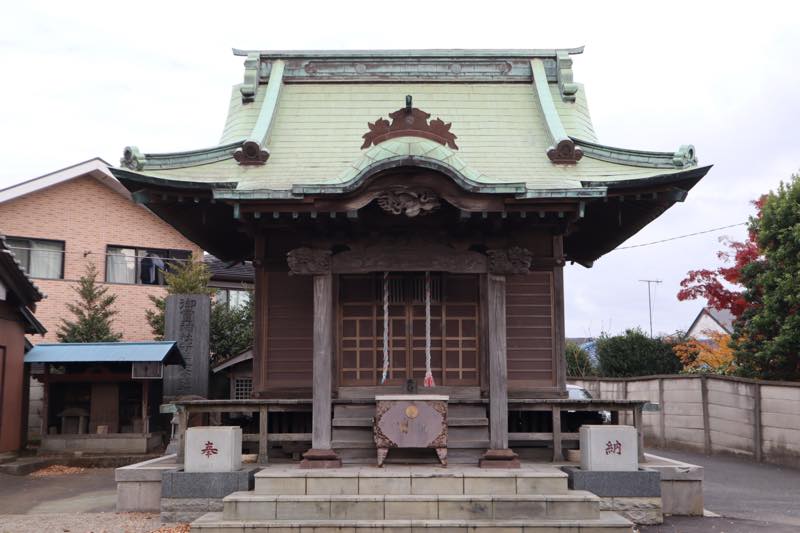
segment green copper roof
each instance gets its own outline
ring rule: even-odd
[[[246,57],[244,82],[232,88],[228,116],[219,145],[209,149],[165,154],[143,154],[135,147],[127,147],[123,164],[129,171],[164,183],[205,184],[215,189],[215,197],[232,199],[289,198],[310,190],[344,190],[369,174],[371,169],[393,164],[418,164],[445,169],[465,187],[495,192],[510,192],[527,197],[559,195],[555,191],[578,191],[585,187],[602,188],[604,182],[619,183],[678,173],[697,166],[694,148],[688,145],[675,152],[651,152],[614,148],[600,144],[595,136],[583,85],[573,82],[570,54],[581,53],[583,48],[534,50],[304,51],[234,51]],[[458,137],[458,151],[420,137],[396,138],[362,150],[361,145],[369,124],[403,107],[406,94],[412,96],[414,106],[451,125],[451,132]]]

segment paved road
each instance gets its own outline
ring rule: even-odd
[[[115,510],[116,500],[116,487],[113,468],[100,468],[96,469],[86,469],[83,473],[57,476],[40,477],[0,475],[0,514],[29,514],[50,513],[109,512]]]
[[[656,450],[656,454],[699,465],[705,466],[704,496],[706,509],[721,516],[717,518],[668,517],[663,525],[642,528],[642,533],[800,533],[800,470],[727,457],[708,457],[701,454]],[[40,515],[46,513],[106,513],[114,511],[115,501],[114,469],[87,469],[84,473],[61,476],[41,477],[0,475],[0,515]],[[35,527],[30,531],[40,531],[48,529]],[[0,517],[0,531],[4,530],[3,521]],[[152,520],[157,523],[157,514]]]
[[[744,459],[725,456],[707,456],[697,453],[655,450],[652,453],[705,467],[704,495],[705,509],[721,516],[717,518],[670,517],[666,519],[664,525],[642,528],[642,533],[699,533],[704,532],[747,533],[751,532],[796,533],[800,531],[800,469],[757,463]]]

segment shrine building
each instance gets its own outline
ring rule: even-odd
[[[125,149],[121,167],[111,171],[144,205],[212,255],[232,263],[251,259],[255,267],[256,326],[253,353],[253,397],[263,399],[313,399],[311,413],[288,413],[288,426],[310,429],[312,443],[305,459],[334,466],[340,458],[374,457],[372,417],[376,395],[416,391],[449,397],[450,426],[448,448],[464,462],[492,457],[505,465],[525,443],[509,444],[509,428],[528,436],[523,401],[566,396],[563,266],[570,261],[587,267],[680,201],[707,172],[690,144],[665,153],[601,145],[595,134],[583,86],[573,79],[572,58],[583,48],[517,50],[285,51],[234,50],[244,61],[244,80],[232,90],[227,119],[217,146],[184,152],[148,153],[131,146]]]

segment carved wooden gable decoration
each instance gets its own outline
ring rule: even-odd
[[[411,106],[411,96],[406,96],[406,106],[390,114],[391,122],[381,117],[373,123],[368,123],[369,131],[363,135],[364,142],[360,148],[364,149],[390,139],[403,136],[417,136],[432,140],[457,151],[459,149],[454,140],[458,137],[449,131],[453,123],[446,123],[439,118],[429,121],[430,114],[419,109]]]

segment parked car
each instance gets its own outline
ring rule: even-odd
[[[590,424],[600,424],[609,423],[611,419],[611,413],[608,411],[589,411],[569,410],[562,417],[565,432],[578,432],[581,425]],[[567,387],[568,398],[574,400],[591,400],[592,397],[588,390],[580,386],[568,384]]]

